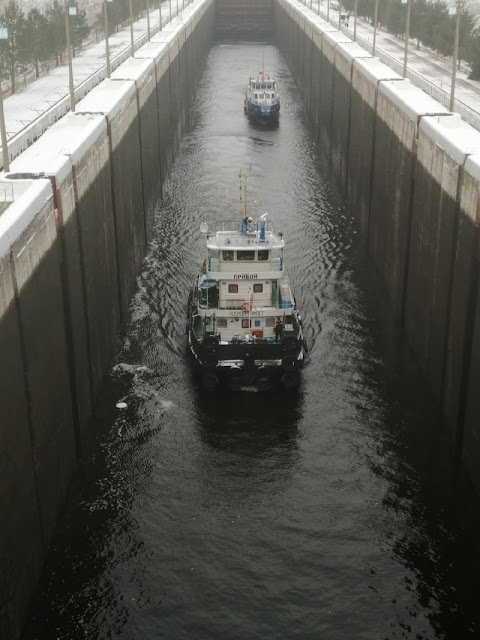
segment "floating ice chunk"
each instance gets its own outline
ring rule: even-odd
[[[117,402],[116,407],[120,409],[124,409],[127,408],[127,404],[124,402]]]

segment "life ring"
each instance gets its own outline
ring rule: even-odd
[[[252,310],[252,304],[246,301],[241,304],[241,311],[245,313]]]

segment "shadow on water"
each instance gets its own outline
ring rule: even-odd
[[[214,449],[219,449],[257,458],[272,454],[277,449],[282,449],[287,456],[294,456],[297,448],[298,428],[301,417],[302,395],[301,391],[294,394],[282,395],[277,392],[258,393],[254,392],[227,392],[223,394],[209,394],[198,389],[196,404],[199,422],[198,434],[203,443]]]

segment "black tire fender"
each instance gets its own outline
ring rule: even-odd
[[[283,370],[287,372],[293,372],[297,371],[300,365],[299,360],[294,356],[292,355],[288,355],[283,358],[282,363]]]

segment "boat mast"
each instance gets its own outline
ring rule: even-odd
[[[243,210],[244,218],[247,218],[247,172],[244,168],[243,172],[244,184],[243,205]]]

